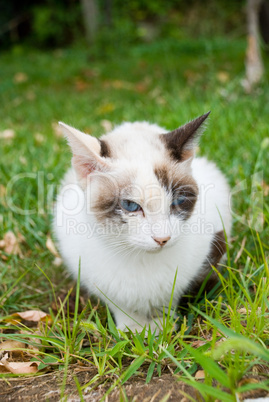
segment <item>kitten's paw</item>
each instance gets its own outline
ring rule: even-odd
[[[117,328],[122,331],[126,333],[129,329],[130,330],[134,333],[136,332],[141,333],[145,326],[147,331],[148,331],[150,327],[151,333],[155,333],[155,335],[158,335],[161,330],[160,325],[159,327],[158,322],[152,319],[152,320],[143,319],[136,322],[134,321],[128,321],[127,323],[126,319],[124,322],[118,323]]]

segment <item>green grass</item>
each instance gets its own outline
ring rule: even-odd
[[[79,363],[95,367],[95,375],[86,385],[75,382],[82,401],[84,389],[105,383],[108,387],[108,393],[118,386],[124,391],[124,382],[141,374],[148,383],[154,375],[161,375],[169,367],[175,376],[197,388],[207,400],[215,396],[224,401],[236,401],[236,395],[258,384],[240,385],[240,380],[247,374],[256,372],[269,365],[269,307],[268,236],[269,206],[267,197],[269,181],[268,146],[269,87],[267,75],[261,86],[250,95],[245,94],[241,84],[244,74],[245,40],[220,37],[209,40],[204,39],[173,41],[167,39],[148,45],[139,45],[118,53],[94,57],[84,46],[48,52],[19,48],[0,56],[1,84],[0,132],[13,128],[16,138],[9,140],[0,139],[0,179],[2,195],[0,205],[0,239],[9,230],[23,235],[26,241],[21,244],[23,257],[2,254],[6,259],[0,259],[0,336],[4,339],[24,339],[32,345],[39,338],[43,346],[36,358],[42,361],[41,369],[61,370],[63,374],[62,397],[68,368]],[[214,160],[227,176],[232,188],[242,182],[247,186],[233,195],[233,208],[238,217],[234,224],[232,241],[229,250],[229,258],[220,278],[222,285],[213,298],[207,298],[195,304],[178,323],[180,328],[175,333],[173,321],[165,320],[165,331],[156,337],[145,331],[140,334],[127,334],[118,332],[108,311],[92,308],[89,303],[80,314],[78,310],[78,290],[75,299],[74,314],[69,313],[71,283],[63,267],[57,269],[52,263],[54,258],[46,247],[46,241],[51,232],[50,226],[52,202],[61,179],[70,162],[70,153],[64,140],[55,135],[52,124],[60,120],[97,136],[103,133],[102,120],[108,120],[114,124],[124,121],[147,120],[172,129],[209,110],[212,111],[207,130],[201,140],[199,152]],[[42,324],[39,334],[29,327],[27,336],[18,332],[18,326],[9,321],[10,313],[37,308],[51,312],[51,321]],[[255,223],[249,226],[239,221],[244,216],[244,222],[253,215],[253,204],[259,209],[261,198],[251,195],[251,176],[261,171],[264,181],[258,180],[255,195],[263,193],[263,229]],[[11,204],[23,209],[34,209],[31,215],[18,214],[10,208]],[[203,368],[205,378],[203,384],[193,378],[199,368]],[[32,173],[30,177],[11,183],[12,178],[21,173]],[[20,72],[24,72],[26,81],[18,83],[14,77]],[[66,297],[61,303],[56,297],[65,290]],[[44,193],[39,190],[38,181],[44,181]],[[268,387],[266,375],[260,387]],[[59,309],[50,310],[54,302]],[[244,246],[237,257],[243,241]]]

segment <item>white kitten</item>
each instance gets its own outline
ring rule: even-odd
[[[177,275],[173,298],[173,306],[177,305],[183,293],[188,290],[193,282],[201,280],[210,269],[212,263],[215,267],[225,251],[224,227],[228,237],[231,229],[231,216],[229,206],[229,188],[224,177],[214,164],[203,158],[194,158],[194,149],[199,132],[208,113],[169,133],[158,126],[147,123],[124,123],[98,140],[60,122],[73,153],[72,168],[67,172],[57,201],[54,222],[54,229],[65,264],[76,278],[80,260],[81,266],[81,283],[94,295],[106,302],[114,315],[117,327],[123,330],[127,328],[140,330],[145,325],[150,325],[152,330],[156,329],[158,310],[162,316],[163,305],[168,307],[176,271]]]

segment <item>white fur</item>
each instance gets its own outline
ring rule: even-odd
[[[214,164],[203,158],[194,158],[191,165],[192,174],[198,185],[199,195],[194,211],[188,221],[183,221],[170,214],[171,197],[160,184],[153,172],[153,165],[163,161],[165,149],[158,142],[157,135],[166,131],[159,127],[145,123],[126,123],[116,128],[112,133],[105,136],[113,150],[114,160],[109,162],[113,168],[111,174],[115,180],[121,180],[122,176],[131,177],[132,185],[136,184],[138,189],[144,189],[143,194],[137,194],[137,200],[144,206],[145,214],[126,214],[121,210],[122,217],[128,221],[122,230],[120,226],[115,226],[116,233],[109,233],[108,226],[100,224],[92,210],[90,202],[86,195],[93,197],[98,190],[98,180],[92,180],[90,192],[82,190],[78,183],[74,170],[70,169],[64,179],[61,191],[57,199],[54,222],[54,231],[57,237],[60,251],[69,270],[75,278],[81,263],[81,282],[90,292],[105,301],[115,316],[117,327],[123,330],[127,327],[141,331],[141,326],[150,325],[152,330],[158,326],[156,310],[162,315],[162,308],[169,305],[173,283],[177,270],[177,277],[173,299],[173,306],[177,305],[180,297],[193,279],[197,276],[209,252],[211,243],[215,233],[222,230],[224,225],[228,237],[231,229],[231,216],[229,208],[229,188],[224,177]],[[164,247],[159,247],[152,238],[170,236],[171,238]],[[186,165],[186,169],[190,169],[191,160],[178,165]],[[132,188],[131,191],[134,198],[136,189]],[[161,207],[157,207],[157,202],[161,202]],[[185,166],[181,166],[183,174]]]

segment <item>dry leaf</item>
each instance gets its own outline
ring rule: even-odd
[[[15,74],[14,77],[14,82],[17,83],[23,83],[27,81],[28,79],[27,73],[26,75],[24,72],[19,72]]]
[[[102,120],[101,123],[102,128],[106,131],[104,132],[110,132],[112,130],[113,126],[112,122],[108,120]]]
[[[46,246],[47,248],[55,257],[60,258],[60,256],[51,238],[51,237],[48,236],[46,243]]]
[[[234,263],[236,263],[238,261],[242,254],[245,247],[246,241],[246,235],[243,239],[240,249],[237,254],[235,258]]]
[[[34,136],[35,139],[38,144],[39,144],[43,143],[45,139],[44,136],[40,133],[36,133]]]
[[[7,129],[1,132],[0,133],[0,139],[13,139],[15,136],[15,131],[12,129]]]
[[[148,84],[146,82],[142,81],[143,82],[138,82],[135,86],[135,90],[140,93],[144,93],[148,91]]]
[[[7,231],[9,232],[5,233],[3,240],[0,241],[0,249],[2,249],[8,254],[19,255],[20,258],[24,257],[20,249],[19,243],[25,239],[20,234],[17,238],[15,235],[12,231]]]
[[[16,349],[21,349],[26,347],[25,343],[23,343],[19,341],[11,340],[7,340],[9,341],[5,341],[1,343],[0,344],[0,354],[4,352],[13,351],[11,352],[19,351]]]
[[[81,92],[85,91],[89,86],[89,84],[85,81],[81,79],[76,79],[75,83],[75,87],[76,91]]]
[[[14,374],[23,374],[36,373],[38,369],[38,364],[39,366],[40,362],[8,362],[8,354],[6,354],[0,361],[0,366],[4,366],[6,370]]]
[[[195,375],[195,378],[198,379],[203,379],[205,378],[205,374],[204,370],[198,370]]]
[[[3,261],[7,261],[8,260],[7,256],[3,254],[1,250],[0,251],[0,257]]]
[[[23,312],[19,312],[12,314],[13,318],[14,316],[18,316],[23,319],[28,321],[32,321],[36,322],[40,321],[46,317],[48,316],[48,314],[44,312],[36,310],[30,310]]]
[[[5,207],[7,207],[6,200],[7,189],[6,188],[3,184],[0,184],[0,203]],[[0,215],[0,226],[3,222],[3,217],[4,216]],[[0,240],[0,243],[4,241],[2,240]],[[1,249],[1,245],[0,247]]]
[[[117,89],[126,89],[130,90],[133,89],[133,84],[129,82],[120,80],[111,80],[113,81],[108,81],[104,82],[104,85],[109,88],[110,87]]]
[[[219,82],[224,83],[228,82],[230,78],[229,73],[228,73],[225,71],[219,71],[217,74],[217,80],[218,78]]]
[[[191,346],[197,348],[204,345],[206,342],[205,340],[197,340],[193,342],[192,342]]]
[[[246,314],[248,313],[246,312],[251,313],[251,310],[247,310],[246,308],[241,308],[237,310],[238,313],[242,314]]]
[[[1,198],[5,197],[7,192],[6,187],[2,184],[0,184],[0,198]]]
[[[263,180],[262,186],[265,198],[266,197],[269,195],[269,185],[264,181]]]

